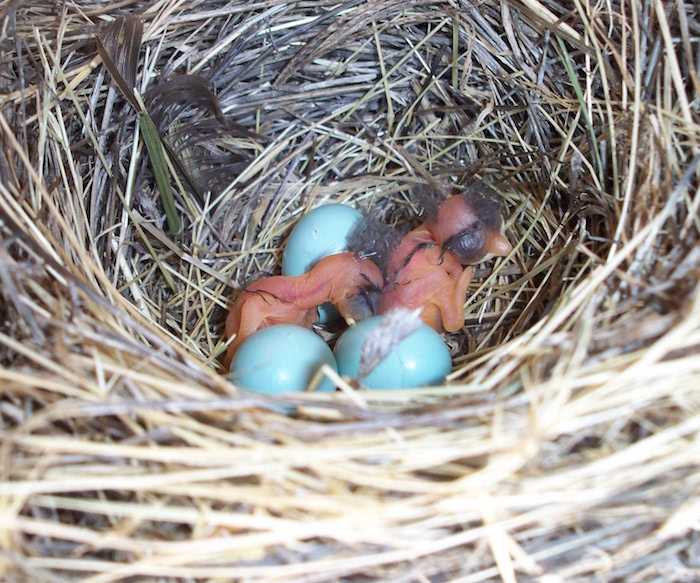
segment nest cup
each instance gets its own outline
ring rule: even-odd
[[[538,1],[285,3],[204,2],[59,5],[41,0],[0,7],[0,132],[0,421],[0,579],[8,581],[585,581],[686,581],[698,578],[700,324],[698,218],[699,105],[697,9],[682,2],[562,6]],[[466,299],[464,330],[447,336],[454,366],[445,387],[387,392],[355,391],[335,379],[342,391],[271,397],[241,392],[218,365],[227,306],[248,280],[278,272],[285,240],[296,221],[312,208],[332,202],[352,205],[398,228],[418,225],[436,199],[425,193],[462,191],[483,180],[501,203],[513,254],[478,266]]]

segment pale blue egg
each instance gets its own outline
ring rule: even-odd
[[[393,389],[440,385],[444,384],[446,375],[451,371],[451,360],[448,348],[440,335],[426,324],[422,324],[417,330],[403,340],[391,354],[382,361],[362,383],[365,387],[375,389]],[[376,316],[360,322],[343,333],[336,343],[334,350],[339,373],[354,379],[358,373],[362,347],[368,334],[380,324],[383,316]]]
[[[337,371],[337,366],[333,353],[324,341],[312,331],[301,326],[283,324],[266,327],[247,338],[236,352],[230,366],[231,378],[236,385],[259,393],[274,394],[304,391],[322,365],[326,364]],[[335,391],[335,386],[325,377],[317,389],[317,391]]]
[[[294,276],[300,275],[306,272],[320,259],[326,256],[347,251],[347,237],[362,218],[362,214],[352,207],[341,204],[329,204],[313,209],[300,219],[293,229],[287,241],[283,255],[282,268],[282,274]]]
[[[300,219],[293,229],[287,241],[282,260],[282,275],[298,276],[308,271],[322,258],[326,256],[347,251],[347,238],[362,218],[362,214],[352,207],[341,204],[329,204],[313,209]],[[339,314],[332,304],[324,304],[319,309],[319,323],[327,323],[339,319]]]

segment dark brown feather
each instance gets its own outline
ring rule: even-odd
[[[262,139],[260,135],[248,130],[225,116],[218,99],[205,79],[194,75],[183,75],[158,83],[144,95],[146,107],[160,132],[171,156],[198,199],[202,201],[205,192],[218,190],[228,185],[233,178],[243,170],[251,155],[239,145],[242,140],[252,145]]]
[[[106,68],[126,99],[138,110],[138,105],[133,91],[136,84],[139,56],[143,35],[143,23],[140,18],[133,15],[116,18],[113,22],[98,31],[96,38],[98,51]]]

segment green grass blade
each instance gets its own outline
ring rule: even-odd
[[[570,57],[563,41],[557,37],[557,39],[563,58],[563,63],[572,84],[573,89],[581,108],[585,122],[591,148],[596,164],[599,177],[600,183],[604,185],[603,168],[596,137],[591,118],[582,89],[577,78],[574,70],[573,63]]]
[[[180,229],[180,225],[175,206],[174,198],[170,182],[170,178],[164,148],[159,134],[152,119],[146,111],[141,111],[138,116],[140,126],[142,130],[143,137],[151,162],[155,178],[166,215],[168,224],[169,231],[176,234]]]

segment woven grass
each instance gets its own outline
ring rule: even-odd
[[[700,277],[698,11],[688,2],[558,3],[535,0],[282,2],[278,1],[49,2],[0,2],[0,127],[3,148],[0,157],[0,579],[7,581],[317,582],[338,581],[442,582],[700,581]],[[306,210],[331,201],[352,204],[398,226],[419,222],[421,192],[433,187],[461,188],[477,178],[488,182],[502,198],[512,256],[479,266],[467,300],[464,331],[447,337],[455,366],[446,386],[428,389],[263,397],[239,392],[217,365],[227,301],[249,277],[278,272],[285,235]],[[161,167],[143,141],[144,122],[131,98],[141,99],[167,144]],[[172,189],[180,230],[166,222],[161,172]],[[104,55],[113,55],[126,89],[104,65]],[[173,79],[197,75],[178,95]]]

